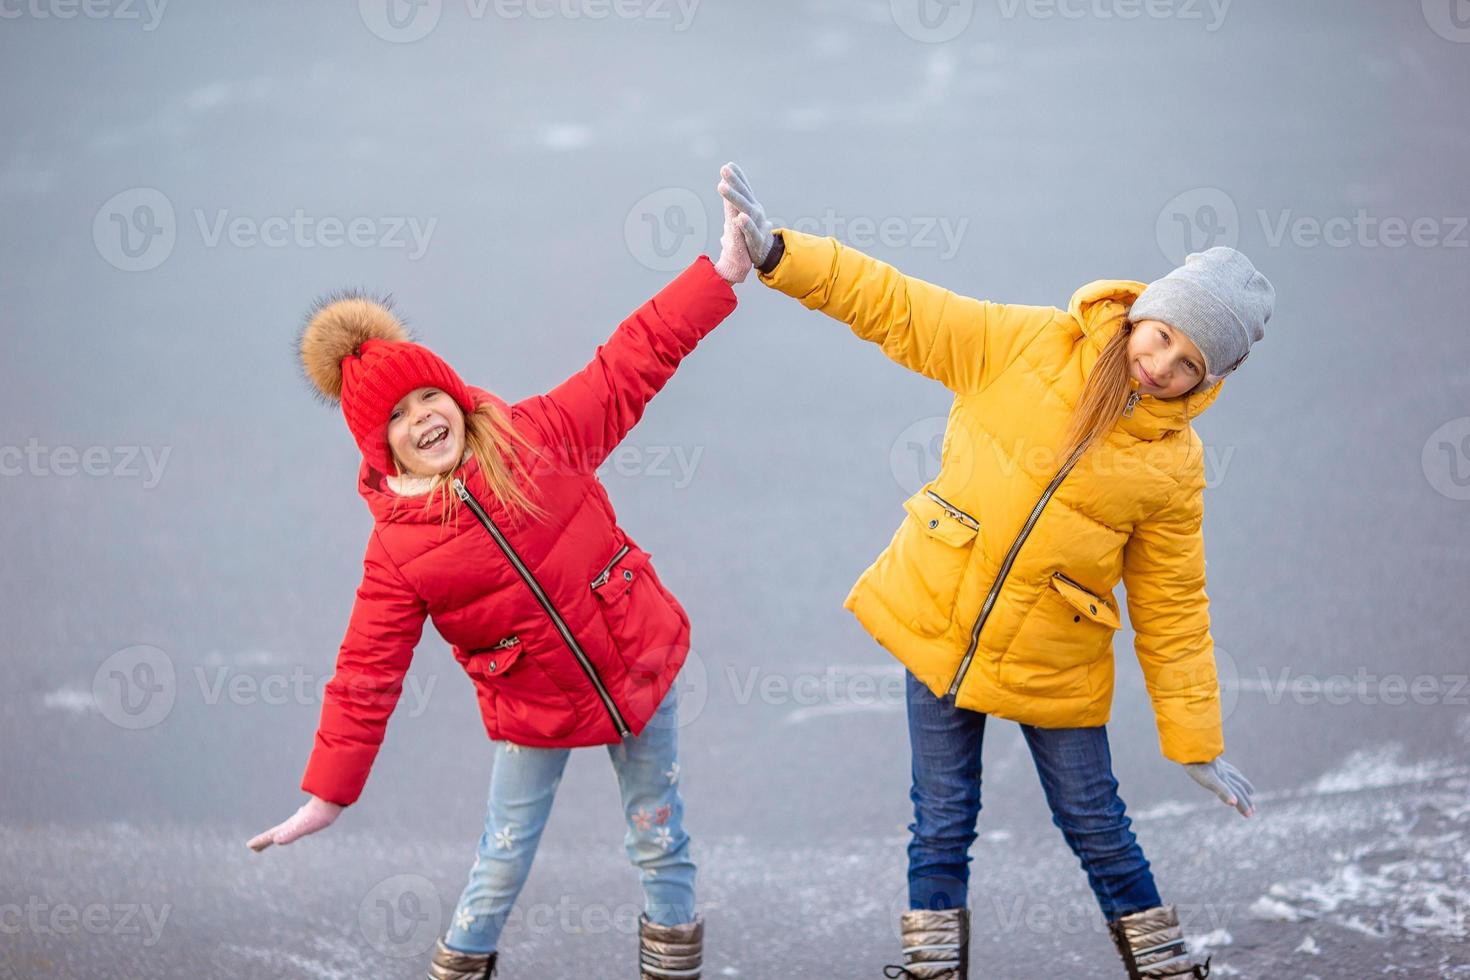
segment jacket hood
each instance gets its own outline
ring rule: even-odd
[[[358,476],[358,492],[365,500],[376,521],[423,523],[439,520],[439,508],[435,506],[425,508],[424,499],[417,497],[403,497],[395,492],[387,485],[386,476],[364,458],[360,464]],[[466,385],[476,407],[485,402],[495,405],[509,417],[511,405],[492,393],[472,385]],[[479,461],[472,455],[459,468],[459,475],[467,482],[479,469]]]
[[[1084,334],[1083,371],[1089,373],[1106,344],[1123,326],[1128,310],[1148,284],[1134,280],[1104,279],[1088,283],[1075,291],[1069,303],[1069,312]],[[1155,439],[1171,431],[1185,428],[1217,399],[1223,383],[1223,379],[1197,393],[1165,398],[1144,394],[1135,405],[1133,415],[1120,419],[1119,426],[1142,438]],[[1130,386],[1137,391],[1138,382],[1130,378]]]

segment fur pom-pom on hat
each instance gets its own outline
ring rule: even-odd
[[[359,355],[364,341],[371,339],[396,342],[411,341],[409,334],[392,310],[392,296],[375,297],[355,288],[330,293],[313,303],[298,341],[298,351],[306,377],[320,398],[330,404],[340,402],[342,386],[342,360],[350,355]]]
[[[391,308],[391,297],[376,298],[357,290],[345,290],[325,296],[313,303],[298,341],[299,362],[315,394],[328,405],[340,404],[347,424],[368,463],[387,476],[396,472],[387,440],[388,419],[395,405],[409,392],[421,387],[436,387],[450,395],[466,414],[475,411],[475,402],[464,382],[442,358],[411,340],[407,331]]]

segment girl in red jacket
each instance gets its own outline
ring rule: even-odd
[[[703,920],[694,910],[694,866],[682,822],[674,681],[689,649],[690,621],[636,542],[621,529],[595,470],[630,430],[682,360],[737,304],[730,284],[744,280],[751,263],[728,206],[719,262],[702,256],[624,322],[585,368],[548,393],[511,404],[463,382],[444,360],[412,341],[386,306],[355,292],[331,297],[314,307],[299,341],[304,371],[324,400],[338,404],[363,455],[357,485],[375,518],[354,605],[301,786],[311,797],[291,818],[248,842],[257,851],[322,829],[359,798],[428,616],[475,685],[481,715],[495,751],[485,830],[448,934],[438,940],[428,977],[441,980],[491,977],[500,932],[528,872],[571,747],[607,744],[622,792],[628,856],[641,871],[646,906],[639,922],[642,976],[697,978],[701,969]]]

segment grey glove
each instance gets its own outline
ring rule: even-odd
[[[1190,776],[1201,785],[1215,794],[1225,804],[1234,806],[1244,816],[1249,817],[1255,812],[1251,801],[1255,788],[1238,769],[1224,759],[1222,755],[1207,763],[1183,764]]]
[[[750,188],[749,182],[736,163],[730,162],[721,168],[721,181],[718,188],[722,197],[740,212],[736,219],[736,225],[744,237],[750,257],[755,265],[763,264],[772,247],[774,228]]]

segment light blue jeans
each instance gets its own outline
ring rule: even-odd
[[[518,746],[496,741],[485,826],[469,876],[444,941],[449,947],[468,954],[496,951],[499,936],[527,877],[571,749]],[[645,899],[644,911],[650,920],[666,926],[693,921],[695,865],[689,855],[689,838],[682,826],[683,806],[678,787],[677,735],[678,731],[676,687],[672,687],[641,734],[607,746],[618,779],[627,831],[624,842],[628,857],[639,870]]]

